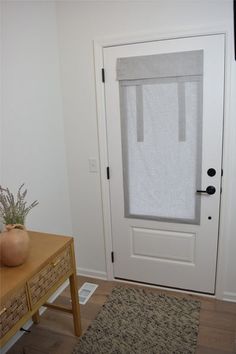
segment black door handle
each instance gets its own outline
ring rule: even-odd
[[[213,186],[209,186],[205,189],[207,190],[198,190],[195,192],[200,193],[205,193],[211,195],[215,194],[216,190],[217,189]]]

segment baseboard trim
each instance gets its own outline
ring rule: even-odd
[[[25,333],[22,331],[18,331],[0,350],[1,354],[5,354],[22,336]],[[69,280],[66,280],[57,290],[48,300],[49,303],[52,303],[65,289],[69,284]],[[28,320],[22,327],[27,330],[32,326],[33,322],[32,320]],[[47,308],[45,307],[41,307],[39,311],[40,315],[41,315],[45,312]]]
[[[91,269],[83,268],[79,268],[81,267],[77,268],[77,274],[82,276],[86,276],[100,279],[107,280],[107,273],[105,272],[103,272]]]
[[[224,292],[223,296],[223,300],[226,301],[236,302],[236,293],[230,292]]]

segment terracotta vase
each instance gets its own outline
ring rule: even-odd
[[[23,264],[26,260],[28,256],[29,252],[29,236],[24,226],[20,224],[16,224],[14,225],[6,225],[6,230],[0,234],[0,257],[1,263],[7,266],[17,266]]]

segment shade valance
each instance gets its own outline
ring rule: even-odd
[[[197,50],[195,51],[191,51],[172,53],[161,54],[141,56],[130,57],[120,58],[117,59],[117,80],[132,80],[154,78],[160,78],[177,77],[186,76],[203,75],[203,50]]]

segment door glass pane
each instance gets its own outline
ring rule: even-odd
[[[195,75],[182,77],[120,81],[120,105],[121,111],[122,145],[125,211],[125,216],[146,219],[154,219],[159,220],[200,224],[200,197],[195,193],[201,184],[201,163],[202,107],[202,77]]]

